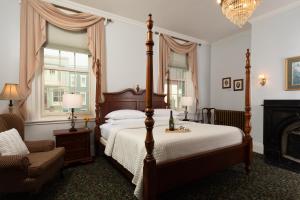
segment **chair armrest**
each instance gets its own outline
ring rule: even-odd
[[[28,166],[30,165],[29,160],[26,156],[19,156],[16,155],[12,156],[0,156],[0,177],[4,177],[0,179],[5,180],[5,177],[10,178],[8,177],[15,178],[26,178],[28,174]]]
[[[40,152],[44,152],[53,150],[55,147],[54,141],[50,140],[42,140],[38,141],[25,141],[25,143],[27,147],[30,152],[31,153]]]

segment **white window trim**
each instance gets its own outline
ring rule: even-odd
[[[80,75],[80,87],[86,88],[87,86],[87,76],[85,75]],[[83,81],[84,79],[84,83]]]
[[[67,113],[63,115],[45,115],[44,116],[42,107],[44,102],[43,103],[44,97],[43,99],[44,91],[43,84],[44,80],[43,73],[42,74],[43,67],[41,67],[36,70],[35,76],[32,82],[32,91],[26,102],[27,112],[26,123],[31,125],[38,124],[47,124],[48,122],[55,123],[59,123],[63,122],[68,121],[68,115]],[[77,115],[78,119],[82,119],[85,116],[89,116],[90,118],[94,118],[95,114],[95,110],[93,106],[94,105],[95,97],[95,92],[96,78],[92,71],[91,67],[89,67],[89,71],[90,75],[89,82],[90,85],[89,90],[89,112],[87,113],[81,113]],[[91,57],[88,58],[91,60]]]
[[[86,92],[80,92],[81,93],[79,94],[83,96],[83,100],[82,105],[85,106],[87,105],[87,100],[86,102],[87,96]]]
[[[50,113],[44,111],[46,110],[43,109],[45,105],[44,104],[43,96],[44,94],[44,75],[43,70],[46,69],[52,69],[57,70],[74,72],[75,74],[70,74],[70,85],[71,87],[75,87],[77,82],[76,76],[76,73],[85,72],[87,72],[88,73],[90,77],[93,77],[95,78],[92,73],[91,67],[88,67],[88,70],[85,70],[81,68],[70,68],[66,69],[65,67],[55,66],[52,67],[51,65],[44,65],[41,70],[42,81],[41,83],[42,91],[42,95],[41,93],[42,99],[41,98],[42,103],[42,107],[40,109],[41,117],[44,118],[56,116],[64,116],[69,113],[58,112],[54,112]],[[88,110],[87,112],[81,112],[76,115],[91,115],[93,112],[91,108],[91,105],[93,105],[90,98]],[[90,79],[89,83],[90,85],[89,90],[89,94],[91,94],[92,89],[91,91],[92,86],[91,82],[92,78],[91,78]],[[76,61],[75,56],[76,50],[75,48],[74,55],[74,60],[75,58],[74,64],[76,67]],[[71,77],[74,77],[74,84],[72,84]],[[61,51],[64,51],[62,50],[58,49]]]
[[[77,80],[76,79],[76,73],[74,74],[70,74],[70,85],[71,87],[75,87],[76,85]]]

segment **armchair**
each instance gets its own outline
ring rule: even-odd
[[[30,153],[25,156],[20,156],[16,155],[12,156],[0,156],[0,192],[6,193],[13,192],[37,192],[44,184],[50,180],[62,169],[63,165],[65,150],[64,148],[55,148],[54,142],[49,140],[42,140],[40,141],[24,141]],[[0,133],[7,130],[13,128],[17,129],[22,139],[24,140],[24,123],[21,118],[14,114],[0,114]]]

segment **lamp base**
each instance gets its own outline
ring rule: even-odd
[[[13,114],[14,109],[13,105],[12,100],[9,100],[9,105],[8,109],[10,114]]]
[[[74,113],[75,109],[73,108],[71,108],[71,129],[70,127],[69,132],[74,132],[78,130],[75,128],[75,120],[76,116],[75,118]]]
[[[69,129],[69,132],[76,132],[78,130],[76,128],[72,127]]]
[[[188,115],[187,106],[185,106],[185,112],[184,110],[185,118],[181,121],[189,121],[187,117]]]

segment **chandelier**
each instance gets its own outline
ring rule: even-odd
[[[223,15],[224,15],[233,23],[240,27],[242,27],[248,20],[252,15],[257,6],[260,4],[261,0],[217,0],[217,1],[220,5],[221,6]]]

